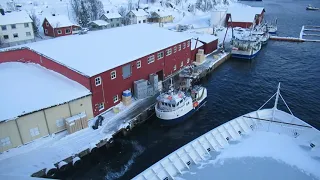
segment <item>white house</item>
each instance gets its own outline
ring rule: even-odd
[[[148,15],[143,9],[136,9],[134,10],[130,10],[132,11],[128,12],[127,17],[129,18],[130,22],[130,24],[134,24],[147,23],[147,19]]]
[[[16,12],[6,13],[3,15],[0,14],[0,42],[3,44],[14,44],[18,42],[26,41],[35,39],[34,38],[34,34],[32,25],[32,21],[28,14],[24,11],[19,11],[21,12]]]
[[[116,27],[122,26],[121,25],[122,23],[121,22],[122,16],[118,13],[112,13],[108,11],[106,12],[108,13],[103,14],[100,18],[100,20],[103,20],[109,23],[109,25],[111,28]]]

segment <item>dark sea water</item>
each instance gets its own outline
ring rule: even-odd
[[[83,160],[84,165],[78,169],[61,174],[59,178],[86,179],[130,179],[173,151],[192,140],[221,124],[246,113],[256,110],[276,91],[277,85],[280,81],[282,94],[292,111],[296,116],[319,129],[320,123],[320,43],[312,43],[308,42],[302,43],[283,42],[269,41],[255,60],[251,61],[244,61],[232,59],[227,61],[218,68],[202,83],[208,90],[208,100],[207,105],[185,122],[173,127],[158,127],[155,116],[146,123],[134,129],[130,135],[115,143],[114,147],[109,149],[101,148],[98,153],[87,157]],[[320,25],[320,11],[306,11],[305,7],[309,4],[320,7],[320,0],[265,0],[261,2],[246,2],[254,6],[264,6],[266,10],[266,19],[272,21],[276,16],[278,19],[278,35],[298,37],[302,25]]]

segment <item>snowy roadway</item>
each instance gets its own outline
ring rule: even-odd
[[[147,108],[155,102],[155,97],[152,97],[141,100],[134,101],[130,106],[124,107],[121,103],[118,107],[122,110],[118,114],[114,114],[111,110],[102,115],[105,119],[102,127],[97,130],[93,130],[91,126],[94,122],[92,119],[89,123],[89,128],[84,129],[73,134],[65,136],[66,135],[66,131],[53,136],[42,138],[31,143],[11,150],[0,155],[0,175],[30,175],[47,167],[52,167],[54,164],[83,151],[93,146],[102,140],[111,138],[113,134],[122,128],[127,126],[132,118],[138,115],[143,110]]]

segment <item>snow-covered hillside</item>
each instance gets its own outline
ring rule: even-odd
[[[174,22],[172,25],[179,23],[186,24],[191,24],[195,27],[202,27],[209,26],[210,10],[223,7],[233,3],[238,0],[162,0],[164,1],[156,0],[99,0],[102,2],[104,11],[115,12],[119,12],[120,9],[128,11],[128,7],[130,6],[134,8],[138,7],[143,8],[147,11],[154,11],[159,9],[164,10],[171,13],[174,17]],[[10,3],[21,6],[19,9],[28,11],[30,13],[34,12],[38,17],[40,21],[40,26],[45,16],[51,16],[53,13],[57,15],[65,15],[69,17],[69,19],[75,23],[77,23],[69,0],[5,0],[1,0],[0,5],[6,10],[10,9]]]

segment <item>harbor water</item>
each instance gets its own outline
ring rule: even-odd
[[[200,83],[208,89],[208,100],[205,106],[199,111],[186,121],[175,126],[160,127],[155,116],[144,124],[135,128],[127,136],[116,141],[113,147],[100,149],[94,154],[90,155],[83,159],[83,164],[77,169],[73,169],[59,175],[59,178],[68,179],[128,179],[132,178],[162,158],[183,145],[221,124],[246,113],[256,110],[276,92],[278,82],[281,82],[281,88],[282,94],[295,116],[320,129],[320,43],[314,43],[306,42],[302,43],[269,41],[254,60],[250,61],[231,59],[227,61]],[[270,21],[278,17],[278,36],[285,36],[298,37],[302,25],[320,25],[320,11],[306,11],[306,6],[310,4],[320,8],[320,0],[265,0],[261,2],[245,2],[253,6],[264,6],[266,10],[265,18]],[[279,108],[284,108],[283,103]]]

